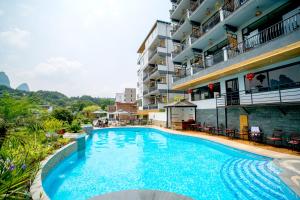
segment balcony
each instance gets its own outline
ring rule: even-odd
[[[190,3],[190,9],[189,9],[191,14],[196,11],[199,6],[201,5],[204,0],[191,0]]]
[[[204,22],[202,26],[202,30],[203,34],[207,33],[210,30],[215,26],[221,21],[221,17],[220,16],[221,12],[217,11],[219,12],[217,12],[209,19],[205,22]]]
[[[147,94],[159,93],[159,90],[167,90],[168,88],[168,87],[166,83],[158,83],[154,86],[149,87],[149,93]]]
[[[210,67],[219,63],[225,61],[224,52],[226,55],[226,49],[221,49],[212,54],[205,57],[205,65],[206,67]]]
[[[235,0],[231,2],[228,2],[222,6],[223,14],[224,18],[226,18],[230,15],[237,10],[248,1],[250,0]]]
[[[178,23],[173,25],[173,29],[171,31],[171,36],[173,40],[181,40],[181,39],[186,37],[186,33],[190,32],[192,27],[190,22],[189,19],[189,11],[190,10],[186,9],[182,17],[181,18]]]
[[[165,46],[159,46],[155,48],[149,55],[148,59],[149,63],[153,63],[154,59],[155,61],[158,56],[166,56],[168,54],[167,50]]]
[[[281,21],[261,31],[257,34],[250,37],[246,39],[242,42],[237,44],[236,46],[232,45],[227,46],[228,52],[228,58],[230,59],[249,51],[257,48],[264,44],[268,43],[280,37],[282,37],[298,30],[299,30],[300,26],[300,13],[298,13],[287,19]]]
[[[178,1],[171,1],[173,5],[171,10],[170,11],[170,16],[171,20],[174,20],[179,21],[181,18],[184,11],[184,10],[189,9],[190,5],[190,0],[180,0]]]
[[[245,91],[245,90],[237,92],[224,94],[216,98],[216,103],[217,107],[241,106],[245,106],[245,107],[249,106],[260,105],[267,105],[296,104],[300,104],[300,82],[293,82],[295,83],[284,84],[280,85],[277,89],[267,88],[263,88],[257,89]]]
[[[144,90],[143,93],[143,95],[147,95],[149,92],[149,90]]]

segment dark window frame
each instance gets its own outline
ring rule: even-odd
[[[258,75],[256,74],[266,73],[267,75],[267,81],[268,87],[264,88],[263,89],[262,91],[258,91],[254,93],[264,92],[273,91],[275,91],[279,89],[277,88],[272,88],[270,85],[270,79],[269,72],[275,71],[281,69],[292,67],[298,65],[300,65],[300,61],[299,61],[297,62],[296,62],[280,66],[276,67],[275,67],[271,69],[264,70],[253,73],[253,74]],[[246,85],[246,75],[244,75],[244,80],[245,92],[248,93],[246,94],[251,93],[251,89],[248,88],[247,90]],[[288,87],[284,88],[281,89],[288,89],[293,88],[295,87]],[[267,90],[263,90],[265,89],[267,89]],[[295,83],[297,83],[296,81]],[[300,87],[299,85],[298,87]],[[280,85],[279,86],[280,88]]]

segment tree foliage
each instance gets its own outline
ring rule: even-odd
[[[73,116],[71,112],[67,109],[63,108],[59,108],[55,109],[52,113],[52,116],[56,119],[61,121],[66,122],[69,124],[71,124],[73,120]]]

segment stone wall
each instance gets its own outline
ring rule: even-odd
[[[160,127],[166,127],[166,122],[164,121],[153,120],[152,123],[154,125]]]
[[[239,116],[242,114],[247,114],[249,118],[249,127],[254,126],[259,126],[266,135],[271,135],[274,129],[282,129],[288,135],[292,132],[298,132],[300,135],[300,106],[281,106],[281,108],[274,106],[263,106],[258,107],[252,107],[246,108],[247,112],[241,108],[227,108],[227,122],[229,128],[234,128],[239,129]],[[217,126],[216,109],[197,109],[197,122],[204,123],[208,125]],[[225,112],[224,108],[218,108],[219,119],[219,123],[225,125]]]

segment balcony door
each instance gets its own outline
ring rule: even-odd
[[[239,87],[238,78],[234,78],[236,79],[227,80],[226,83],[226,94],[227,105],[238,105],[240,104],[239,91]]]

